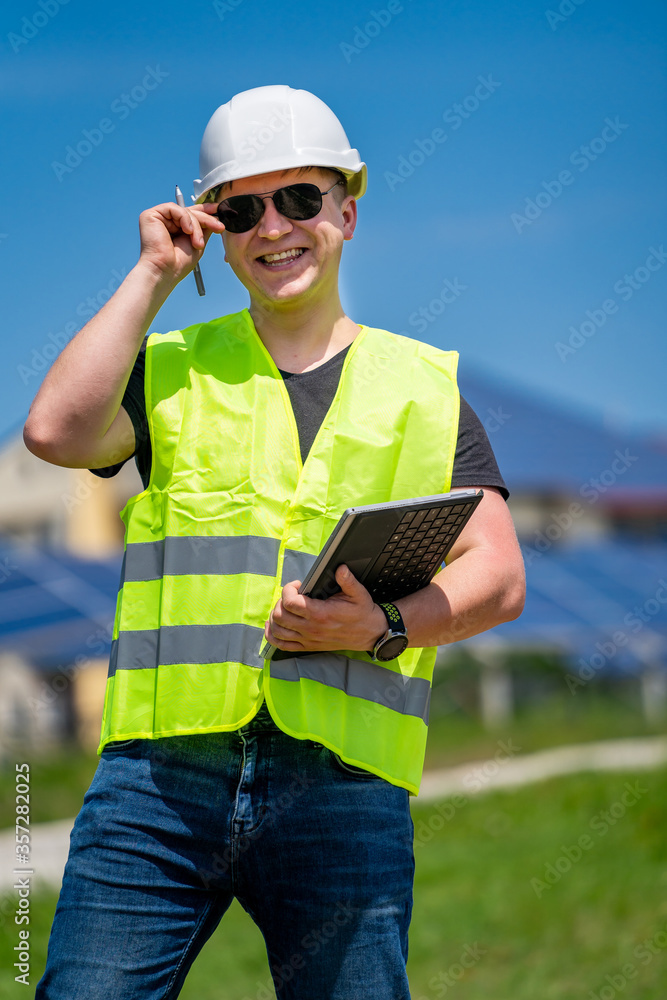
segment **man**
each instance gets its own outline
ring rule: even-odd
[[[177,996],[189,967],[235,895],[263,931],[277,996],[305,1000],[401,1000],[409,996],[406,967],[414,863],[408,795],[417,791],[423,762],[429,687],[436,646],[476,634],[520,614],[524,595],[523,570],[502,480],[479,422],[458,397],[455,354],[355,323],[341,308],[337,276],[343,243],[353,237],[367,170],[330,109],[306,91],[268,86],[245,92],[217,110],[204,134],[194,207],[162,204],[140,214],[141,258],[113,297],[61,353],[38,393],[24,431],[28,448],[49,462],[111,473],[135,453],[146,488],[125,509],[126,547],[103,722],[100,764],[77,821],[38,998],[171,998]],[[298,595],[299,579],[347,505],[445,492],[452,486],[484,486],[485,496],[452,550],[448,565],[427,588],[395,602],[409,648],[388,663],[379,654],[389,618],[344,566],[336,572],[341,593],[321,602]],[[250,294],[250,310],[143,341],[153,318],[174,287],[198,262],[212,233],[222,233],[226,260]],[[264,663],[258,653],[262,636],[293,657]]]

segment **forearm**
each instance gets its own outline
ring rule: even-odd
[[[525,587],[523,565],[519,551],[509,545],[509,559],[501,561],[491,548],[473,548],[459,556],[424,589],[394,602],[402,614],[411,647],[438,646],[470,637],[519,616],[523,607]],[[265,634],[266,640],[286,651],[301,652],[305,651],[347,649],[371,650],[387,630],[387,619],[368,591],[348,572],[340,566],[335,575],[342,592],[324,601],[316,601],[298,593],[298,580],[286,585],[266,624]]]
[[[174,286],[174,282],[158,274],[155,269],[139,262],[112,297],[66,346],[49,371],[32,405],[24,434],[27,446],[42,458],[65,465],[77,465],[79,456],[85,457],[91,450],[91,443],[102,439],[118,413],[124,391],[141,344],[156,314]]]
[[[405,622],[410,646],[416,647],[444,645],[476,635],[504,622],[517,618],[523,608],[525,589],[523,565],[519,559],[507,566],[487,549],[473,548],[454,560],[439,573],[428,587],[395,602]]]
[[[519,616],[523,608],[525,593],[525,576],[523,560],[509,511],[498,487],[485,487],[482,501],[450,551],[450,562],[426,588],[394,601],[404,619],[410,647],[428,647],[442,645],[468,638]],[[339,566],[335,578],[342,591],[322,602],[298,594],[298,581],[286,585],[281,598],[274,607],[265,630],[267,640],[284,650],[293,652],[345,649],[371,650],[387,630],[387,619],[367,589],[344,568]]]

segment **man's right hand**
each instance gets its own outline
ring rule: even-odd
[[[181,207],[171,201],[146,210],[139,217],[141,248],[139,265],[145,265],[153,269],[159,278],[175,285],[192,270],[201,258],[212,232],[221,233],[226,229],[215,214],[217,205],[210,204]]]

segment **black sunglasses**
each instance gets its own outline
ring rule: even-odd
[[[232,196],[220,202],[215,213],[227,230],[233,233],[241,233],[249,231],[259,222],[264,212],[264,200],[271,197],[278,212],[286,218],[300,221],[314,218],[321,211],[323,196],[344,182],[341,178],[329,189],[323,192],[313,183],[298,183],[286,186],[270,193],[258,194],[248,194]]]

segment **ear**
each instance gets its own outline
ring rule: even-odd
[[[352,240],[357,222],[357,200],[352,196],[347,196],[344,200],[341,206],[341,212],[343,219],[343,230],[344,240]]]

